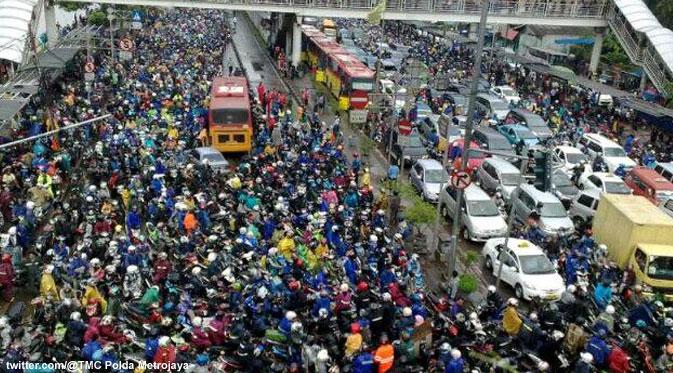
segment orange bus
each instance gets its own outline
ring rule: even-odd
[[[209,112],[209,137],[211,145],[221,152],[238,153],[251,151],[253,128],[247,81],[244,77],[233,77],[217,77],[213,79]]]

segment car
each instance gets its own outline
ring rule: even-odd
[[[583,150],[587,153],[591,161],[595,160],[600,155],[608,166],[608,171],[613,173],[621,166],[627,171],[635,167],[636,163],[630,158],[626,154],[624,150],[620,145],[604,136],[593,133],[587,133],[580,138],[579,143],[583,146]]]
[[[510,162],[516,162],[517,160],[513,145],[509,143],[508,139],[506,138],[496,130],[490,127],[479,127],[474,130],[473,135],[474,140],[479,143],[482,148],[486,150],[497,152],[499,154],[493,154],[493,156],[499,157],[505,159]]]
[[[600,94],[598,100],[598,106],[608,107],[612,107],[614,105],[614,101],[612,96],[608,94]]]
[[[438,122],[441,115],[435,114],[431,114],[421,120],[417,121],[416,125],[420,133],[424,138],[428,139],[428,138],[434,130],[439,136],[439,127]]]
[[[570,146],[564,145],[553,147],[551,152],[552,162],[552,168],[559,169],[566,173],[568,176],[572,176],[576,167],[581,167],[582,164],[588,164],[588,158],[580,149]]]
[[[553,137],[554,133],[547,125],[544,119],[540,116],[525,109],[515,108],[508,113],[505,119],[505,124],[519,124],[528,127],[535,136],[542,140]]]
[[[670,216],[673,217],[673,198],[668,198],[668,199],[662,202],[659,206],[660,209]]]
[[[666,179],[672,182],[673,182],[673,162],[665,162],[667,163],[658,162],[655,166],[654,170],[661,175]]]
[[[419,191],[424,199],[431,202],[436,202],[439,196],[440,190],[442,185],[447,185],[449,181],[449,175],[445,168],[444,169],[439,161],[432,159],[421,159],[416,161],[409,171],[409,181],[416,190]]]
[[[509,86],[506,85],[502,86],[497,86],[490,89],[491,93],[499,97],[507,103],[511,103],[515,105],[519,103],[520,97],[517,91]]]
[[[673,198],[673,183],[666,179],[654,170],[643,166],[639,166],[629,171],[626,175],[624,181],[628,187],[633,190],[633,194],[642,196],[646,198],[655,205],[658,205],[669,198]]]
[[[493,237],[504,237],[507,233],[507,224],[504,219],[495,203],[480,187],[474,184],[470,184],[464,189],[461,221],[463,225],[463,235],[466,240],[475,241],[484,241]],[[439,197],[440,211],[443,217],[452,219],[453,220],[456,214],[456,203],[457,197],[456,190],[449,185],[442,189]]]
[[[427,151],[418,134],[413,132],[411,136],[402,136],[397,134],[397,132],[393,132],[393,143],[392,148],[388,149],[392,158],[398,163],[404,161],[404,165],[408,165],[419,159],[423,158],[427,156]]]
[[[415,107],[416,115],[416,120],[419,121],[433,114],[433,112],[430,106],[424,103],[417,103]]]
[[[508,104],[501,100],[498,96],[492,95],[485,93],[481,93],[476,96],[475,102],[477,109],[482,113],[489,119],[494,117],[498,120],[504,120],[510,110]]]
[[[590,189],[588,190],[582,190],[572,201],[569,208],[568,213],[577,230],[591,222],[597,209],[601,192],[596,189]]]
[[[485,153],[475,150],[479,148],[479,144],[473,141],[470,144],[470,154],[467,167],[469,172],[471,172],[480,166],[486,157]],[[462,160],[462,155],[464,147],[464,139],[460,138],[451,143],[449,149],[449,157],[453,163],[453,165],[458,165]]]
[[[223,172],[229,171],[229,163],[220,152],[216,149],[212,147],[201,147],[193,149],[193,154],[195,158],[199,160],[199,162],[209,164],[212,169]]]
[[[486,191],[490,193],[494,193],[500,191],[504,200],[509,202],[512,192],[524,181],[519,169],[506,160],[495,157],[485,159],[476,172],[475,177],[480,182],[480,186]]]
[[[571,202],[574,198],[579,192],[579,190],[573,183],[567,175],[563,171],[559,170],[553,170],[551,178],[551,192],[558,197],[566,208],[569,207]]]
[[[545,234],[562,236],[573,232],[574,228],[574,224],[570,219],[564,206],[560,200],[553,194],[549,192],[544,192],[536,189],[532,184],[522,184],[512,193],[511,202],[513,206],[513,219],[521,223],[526,223],[531,214],[535,212],[539,217],[539,225]]]
[[[565,290],[565,284],[563,278],[557,273],[556,268],[546,255],[544,251],[529,241],[510,237],[505,248],[505,238],[495,238],[487,240],[482,250],[482,254],[486,268],[497,277],[501,261],[502,265],[501,280],[514,288],[515,294],[518,298],[527,300],[538,298],[548,301],[554,301],[560,299],[561,295]]]
[[[539,139],[526,127],[522,125],[515,124],[513,125],[504,125],[498,126],[498,130],[512,145],[516,145],[522,141],[527,149],[535,146],[539,143]]]
[[[611,173],[597,172],[586,172],[580,176],[578,183],[578,187],[583,190],[594,190],[605,193],[614,194],[622,194],[627,195],[632,194],[631,189],[626,185],[622,179]]]

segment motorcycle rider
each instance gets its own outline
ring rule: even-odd
[[[517,308],[518,304],[518,300],[515,298],[510,298],[507,302],[507,306],[503,314],[503,318],[502,325],[505,332],[511,336],[517,336],[519,333],[523,322],[520,317]]]
[[[3,254],[0,265],[0,285],[2,288],[2,299],[6,302],[11,302],[14,297],[14,288],[15,274],[11,256],[8,254]]]
[[[143,293],[143,281],[137,265],[131,265],[127,267],[123,285],[123,293],[126,298],[139,298]]]

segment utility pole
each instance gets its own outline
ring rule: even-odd
[[[114,64],[114,39],[113,22],[115,18],[114,11],[114,10],[111,6],[107,8],[107,12],[108,16],[107,17],[109,21],[110,27],[109,31],[110,33],[110,37],[111,59],[113,66]]]
[[[467,169],[469,157],[470,144],[472,140],[472,131],[474,119],[475,102],[478,86],[478,81],[481,76],[481,66],[484,43],[485,28],[490,4],[490,0],[482,0],[482,10],[480,18],[478,40],[470,90],[467,118],[462,157],[462,170]],[[461,221],[462,214],[463,194],[463,189],[458,189],[456,199],[456,212],[453,221],[451,240],[450,252],[448,256],[449,260],[449,275],[451,275],[455,269],[456,260],[457,254],[458,238],[462,222]]]
[[[435,234],[435,241],[432,243],[437,253],[440,249],[439,244],[440,244],[439,233],[440,229],[441,209],[441,193],[445,186],[443,178],[440,184],[439,193],[437,199],[436,219],[435,224],[434,230]],[[442,170],[446,170],[446,164],[448,163],[449,143],[450,129],[452,125],[448,124],[446,126],[445,140],[446,138],[446,145],[444,151],[442,163]],[[441,137],[440,140],[441,143]]]

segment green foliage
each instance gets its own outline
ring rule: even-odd
[[[652,10],[654,14],[663,26],[673,30],[673,3],[669,0],[655,0],[650,2],[654,4],[650,4]]]
[[[62,1],[64,2],[58,2],[57,5],[62,9],[69,12],[73,12],[78,10],[87,8],[89,5],[88,3],[72,2],[66,1]]]
[[[475,263],[478,262],[480,257],[478,253],[474,251],[467,251],[466,255],[465,256],[464,262],[467,267],[469,267]]]
[[[104,25],[108,22],[106,13],[102,11],[94,11],[89,14],[88,20],[89,24],[99,26]]]
[[[459,276],[458,288],[461,293],[465,295],[468,295],[476,291],[478,287],[478,281],[476,277],[472,275],[468,274],[464,274]]]
[[[375,146],[375,142],[373,140],[366,136],[361,136],[359,140],[359,146],[360,152],[364,155],[370,155]]]
[[[601,52],[602,60],[604,61],[609,65],[614,65],[623,68],[628,69],[633,67],[629,58],[625,51],[622,48],[619,42],[613,34],[609,33],[605,38],[603,43],[602,54]]]
[[[407,221],[414,225],[421,227],[435,222],[436,216],[436,211],[434,206],[426,202],[419,198],[412,201],[412,205],[405,209],[404,214]]]

